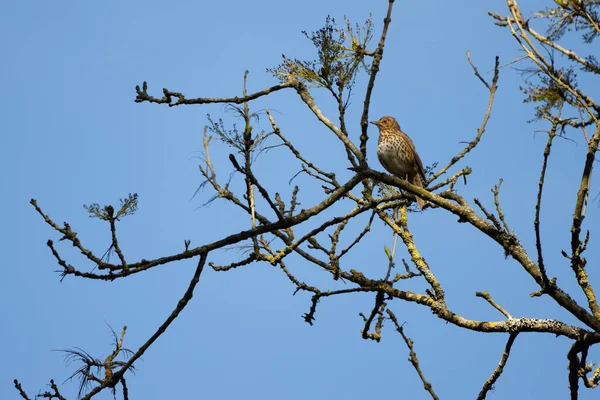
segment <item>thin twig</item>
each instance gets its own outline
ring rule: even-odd
[[[129,400],[129,393],[126,381],[127,380],[123,377],[122,376],[120,382],[122,386],[123,400]]]
[[[485,131],[488,122],[491,115],[492,107],[494,101],[499,75],[499,57],[495,56],[494,76],[493,76],[491,85],[489,84],[482,78],[477,69],[471,62],[470,57],[470,53],[467,53],[469,62],[476,75],[485,85],[489,90],[489,98],[486,111],[481,125],[477,130],[477,135],[460,153],[452,158],[449,163],[433,175],[428,181],[429,182],[433,181],[443,174],[475,147],[476,147]]]
[[[542,197],[545,180],[547,166],[553,140],[556,135],[556,130],[559,124],[554,120],[551,129],[548,133],[548,139],[543,154],[543,162],[538,185],[538,191],[535,209],[534,228],[536,239],[536,248],[538,255],[538,265],[543,278],[544,283],[542,289],[548,286],[548,278],[543,258],[540,227],[540,214]]]
[[[220,98],[200,98],[186,99],[182,93],[169,91],[168,89],[163,89],[163,97],[159,99],[149,95],[147,92],[147,82],[143,82],[142,88],[136,85],[136,90],[137,94],[135,102],[139,103],[147,101],[147,102],[159,104],[168,104],[170,107],[182,105],[221,103],[230,103],[241,104],[267,95],[274,92],[284,89],[296,87],[298,83],[294,81],[290,81],[267,88],[255,93],[242,97]],[[173,97],[177,98],[177,101],[173,103]]]
[[[253,251],[248,257],[240,261],[236,262],[234,262],[225,266],[219,266],[213,263],[214,262],[209,262],[209,265],[213,270],[222,272],[226,271],[250,264],[258,259],[256,254]]]
[[[62,400],[66,400],[64,396],[62,396],[58,389],[58,387],[55,383],[53,379],[51,379],[50,382],[50,386],[53,391],[54,392],[51,392],[47,391],[43,393],[36,396],[37,397],[46,398],[51,400],[54,399]]]
[[[100,267],[108,264],[104,262],[99,258],[95,256],[92,252],[83,246],[80,241],[77,237],[77,233],[72,230],[69,224],[65,223],[63,228],[57,225],[49,216],[44,213],[38,205],[36,199],[31,199],[30,203],[35,209],[42,217],[45,221],[50,226],[63,235],[63,237],[59,240],[67,240],[71,242],[73,246],[79,249],[81,253],[85,255],[89,259],[93,262]]]
[[[391,17],[394,0],[389,0],[387,13],[385,18],[381,36],[378,44],[370,71],[370,76],[366,91],[361,122],[360,150],[364,157],[364,161],[366,162],[369,121],[368,120],[369,110],[371,97],[376,77],[379,70],[379,66],[383,56],[384,47],[388,29],[391,22]]]
[[[392,279],[391,283],[395,283],[399,281],[399,280],[408,279],[419,276],[422,276],[422,273],[415,273],[411,271],[409,266],[405,259],[402,259],[402,262],[405,268],[406,272],[405,274],[396,274],[394,278]]]
[[[479,297],[483,298],[487,301],[495,308],[499,311],[505,316],[510,319],[514,318],[502,307],[494,301],[489,293],[490,292],[484,291],[486,292],[476,292],[476,296]]]
[[[495,207],[499,218],[502,223],[504,231],[510,234],[510,230],[509,227],[506,222],[504,215],[500,206],[499,197],[500,188],[503,181],[504,180],[500,179],[498,185],[495,186],[492,190],[494,201]]]
[[[123,267],[127,269],[127,263],[119,245],[116,234],[116,223],[115,225],[116,218],[112,217],[112,214],[109,218],[109,222],[110,226],[112,242],[112,246],[115,250],[120,260]]]
[[[370,217],[369,220],[364,228],[359,235],[355,238],[353,242],[344,249],[341,251],[337,257],[338,261],[340,259],[352,249],[356,244],[360,242],[365,235],[370,231],[371,225],[375,215],[375,212],[373,212]]]
[[[344,145],[360,162],[362,164],[365,157],[362,154],[344,133],[330,120],[329,120],[317,106],[312,96],[305,85],[299,81],[295,86],[297,92],[302,100],[321,122],[333,132]]]
[[[273,133],[280,138],[285,146],[291,151],[294,156],[309,168],[313,169],[316,173],[325,177],[329,179],[324,181],[336,186],[337,182],[335,182],[335,174],[326,172],[320,169],[314,164],[310,162],[304,157],[301,154],[283,135],[280,129],[276,124],[274,119],[269,109],[266,109],[266,113],[268,117],[273,129]]]
[[[351,293],[370,292],[377,291],[377,289],[361,287],[356,288],[346,289],[324,292],[319,291],[314,294],[311,299],[311,306],[309,312],[303,315],[304,320],[312,326],[315,319],[314,315],[316,311],[316,308],[320,298],[325,297],[333,296],[343,294]]]
[[[381,329],[383,321],[383,311],[386,305],[384,299],[384,292],[378,291],[375,297],[375,304],[368,318],[361,314],[366,322],[362,331],[362,339],[370,339],[379,342],[381,339]],[[379,316],[378,321],[375,328],[375,333],[370,333],[370,328],[373,321],[376,316]]]
[[[579,378],[579,373],[580,365],[579,358],[576,354],[580,351],[582,343],[576,341],[572,346],[567,355],[569,362],[569,371],[568,376],[570,395],[570,400],[578,400]]]
[[[405,335],[403,331],[403,327],[399,324],[397,318],[391,310],[387,309],[386,311],[390,319],[392,320],[396,327],[396,329],[400,334],[408,347],[410,356],[409,360],[415,369],[419,376],[424,386],[424,388],[434,400],[439,400],[439,398],[434,391],[430,382],[426,380],[426,379],[420,367],[418,358],[414,349],[414,342],[410,338]]]
[[[495,228],[500,232],[503,230],[502,227],[496,217],[492,213],[488,212],[479,199],[475,198],[474,201],[475,203],[481,210],[485,215],[488,220],[492,222]]]
[[[114,372],[112,379],[103,382],[103,384],[94,388],[80,400],[88,400],[106,387],[114,387],[122,378],[127,370],[131,368],[134,362],[138,360],[145,352],[166,330],[179,315],[187,305],[193,296],[195,288],[199,280],[208,256],[208,252],[200,254],[200,258],[192,279],[189,284],[188,288],[173,311],[157,330],[124,364],[118,371]]]
[[[484,383],[483,387],[478,396],[476,400],[483,400],[486,398],[488,391],[492,389],[495,383],[502,373],[509,357],[511,348],[515,340],[519,333],[511,333],[508,340],[501,358],[500,362],[486,382]]]
[[[18,391],[21,397],[25,400],[31,400],[23,389],[21,383],[16,379],[14,379],[14,385],[15,387]]]
[[[453,188],[456,183],[461,176],[465,177],[465,183],[466,181],[466,176],[472,174],[472,170],[470,167],[466,167],[458,171],[453,176],[446,179],[432,186],[428,187],[428,191],[434,191],[443,187],[450,184],[449,190],[453,190]]]
[[[394,259],[397,246],[397,244],[398,234],[394,232],[393,237],[393,245],[390,255],[389,253],[388,268],[386,274],[384,278],[384,281],[388,281],[391,275],[391,272],[395,265]],[[407,268],[407,273],[410,273],[410,270]],[[407,263],[406,267],[408,267]]]

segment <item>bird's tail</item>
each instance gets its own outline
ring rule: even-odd
[[[423,188],[424,186],[419,174],[416,174],[413,179],[412,184]],[[424,207],[427,203],[427,201],[417,196],[415,196],[420,209],[423,209]]]

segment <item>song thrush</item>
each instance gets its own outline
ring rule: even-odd
[[[388,172],[397,177],[408,180],[408,182],[420,187],[424,187],[425,179],[424,169],[420,158],[411,139],[402,131],[397,121],[392,116],[385,116],[376,121],[370,123],[379,127],[379,135],[377,153],[379,161]],[[428,203],[417,195],[416,200],[421,209]]]

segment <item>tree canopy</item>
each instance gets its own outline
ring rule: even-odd
[[[364,380],[370,391],[393,396],[410,380],[428,398],[463,397],[492,398],[491,389],[507,384],[506,394],[520,375],[535,374],[534,394],[554,393],[574,399],[593,395],[600,380],[600,366],[592,356],[600,339],[600,310],[594,288],[596,250],[594,232],[597,211],[593,175],[600,139],[600,106],[594,100],[599,65],[593,51],[599,29],[598,0],[568,0],[525,9],[511,0],[478,17],[484,29],[506,39],[503,48],[487,59],[467,50],[462,73],[448,66],[442,52],[426,51],[417,57],[394,40],[420,47],[428,44],[409,30],[391,37],[397,18],[411,19],[402,2],[388,1],[375,6],[380,19],[365,14],[358,24],[341,10],[334,16],[323,15],[324,25],[301,33],[312,49],[270,45],[269,52],[283,52],[282,58],[259,72],[246,70],[239,76],[208,76],[200,71],[191,87],[155,89],[161,80],[159,71],[135,87],[135,102],[150,115],[160,109],[174,114],[148,137],[140,133],[133,142],[95,139],[94,154],[118,169],[95,182],[97,196],[106,198],[104,187],[126,188],[118,203],[88,201],[81,212],[92,218],[85,222],[58,214],[35,196],[30,202],[38,217],[54,231],[46,244],[64,283],[116,285],[119,291],[87,298],[83,291],[69,301],[82,303],[93,298],[107,313],[90,312],[86,319],[106,320],[113,345],[97,353],[79,344],[60,349],[69,365],[67,378],[76,382],[77,390],[68,396],[54,379],[38,397],[89,399],[104,392],[127,399],[138,395],[129,388],[148,364],[160,364],[182,378],[203,363],[236,363],[245,353],[224,348],[209,350],[213,334],[243,343],[244,329],[259,329],[269,351],[296,347],[306,332],[300,328],[302,320],[314,328],[329,321],[326,342],[334,345],[341,331],[349,330],[353,341],[344,340],[345,346],[362,346],[383,370],[406,364],[395,382]],[[147,175],[151,184],[138,192],[126,156],[143,158],[147,142],[194,129],[199,178],[182,180],[193,194],[191,204],[200,207],[173,229],[166,221],[181,205],[157,200],[149,210],[145,198],[164,196],[164,184]],[[369,122],[393,114],[416,144],[424,161],[427,181],[424,189],[383,171],[375,155],[377,132]],[[223,328],[206,317],[200,325],[181,322],[199,295],[203,307],[222,317],[251,299],[262,299],[250,315],[234,316],[244,323]],[[160,343],[186,341],[185,347],[214,354],[185,365],[170,354],[168,363],[161,361]],[[299,385],[307,368],[324,375],[346,362],[362,363],[361,353],[331,361],[322,369],[318,353],[306,355],[316,361],[294,371],[293,381]],[[125,313],[118,329],[110,313],[121,308],[154,316],[153,321],[132,326]],[[156,270],[170,276],[188,273],[188,281],[169,286],[148,279]],[[204,384],[200,374],[197,385],[187,379],[152,383],[194,392]],[[444,378],[455,365],[470,364],[456,357],[472,359],[471,376]],[[223,81],[224,93],[237,86],[233,94],[207,94],[201,89],[204,81]],[[446,19],[446,25],[413,25],[442,36],[456,27]],[[533,342],[536,350],[556,354],[538,367],[528,346]],[[301,332],[292,337],[278,326],[282,315],[296,321],[291,329]],[[22,398],[31,399],[29,385],[15,378],[15,388]],[[87,167],[80,162],[60,169],[57,178]],[[171,156],[149,160],[157,170],[171,162]],[[198,125],[176,125],[175,118],[192,116]],[[253,81],[255,75],[264,74],[271,82],[258,88]],[[82,315],[65,307],[59,311],[75,321]],[[415,195],[429,202],[422,211],[415,205]],[[39,252],[38,242],[28,241],[28,250]],[[137,303],[138,290],[151,297]],[[241,378],[239,371],[228,376],[232,383]],[[388,57],[399,70],[386,70]],[[554,379],[541,381],[551,368]],[[122,136],[136,134],[134,124]],[[416,95],[425,109],[417,111]],[[250,36],[251,48],[261,42]],[[56,190],[56,202],[66,193]],[[504,75],[519,77],[514,84]],[[462,82],[470,78],[478,87]]]

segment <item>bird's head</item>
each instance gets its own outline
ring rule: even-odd
[[[384,116],[377,121],[373,121],[369,123],[376,125],[380,130],[387,130],[396,129],[400,130],[400,126],[394,118],[390,116]]]

